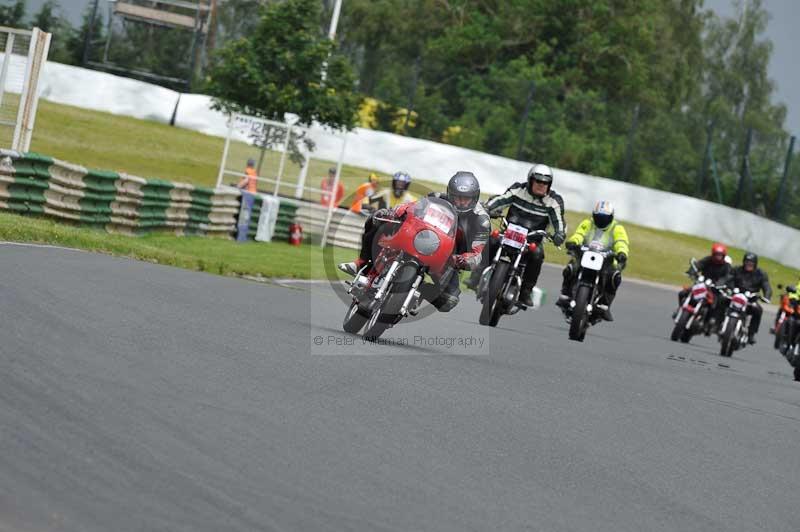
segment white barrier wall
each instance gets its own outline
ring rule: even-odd
[[[800,254],[795,253],[791,244],[800,240],[800,231],[736,209],[685,196],[555,168],[555,188],[564,198],[568,210],[588,212],[597,198],[610,199],[616,204],[619,218],[647,227],[695,235],[751,250],[800,269]],[[457,170],[471,170],[478,176],[484,191],[499,194],[511,183],[525,178],[531,164],[458,147],[371,130],[358,128],[349,135],[344,160],[348,164],[390,173],[402,169],[420,178],[444,184]],[[169,123],[178,98],[178,93],[153,85],[95,71],[48,62],[44,72],[42,98],[61,103]],[[225,115],[210,109],[210,96],[183,93],[177,111],[175,125],[215,136],[226,136],[227,129]],[[341,145],[334,135],[319,127],[312,127],[311,136],[318,145],[314,157],[337,161]]]
[[[164,123],[169,123],[178,100],[179,92],[151,84],[105,73],[57,63],[47,62],[41,82],[41,97],[54,102],[143,119],[152,120]]]

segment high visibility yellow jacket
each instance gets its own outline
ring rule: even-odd
[[[793,292],[789,292],[788,295],[789,299],[794,300],[800,300],[800,279],[797,284],[795,286],[795,291]]]
[[[596,226],[591,218],[587,218],[581,222],[573,234],[567,241],[580,245],[587,245],[593,241],[600,241],[607,247],[612,249],[615,254],[622,253],[629,257],[629,241],[627,233],[624,227],[615,220],[606,229],[601,229]]]

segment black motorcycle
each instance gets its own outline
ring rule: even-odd
[[[570,325],[569,332],[569,339],[583,342],[587,331],[590,326],[602,321],[603,311],[600,307],[600,300],[606,291],[605,284],[609,271],[613,267],[615,255],[612,249],[597,241],[593,241],[588,245],[584,245],[574,251],[568,252],[576,258],[578,268],[571,292],[572,298],[567,308],[563,310]]]
[[[794,377],[796,381],[800,381],[800,299],[793,297],[796,289],[792,285],[786,288],[786,293],[782,295],[775,326],[773,332],[775,336],[775,347],[787,360],[794,369]],[[780,284],[778,288],[782,288]]]
[[[504,219],[502,224],[503,232],[494,230],[489,238],[500,239],[500,244],[491,264],[482,271],[476,290],[477,298],[483,305],[478,319],[480,324],[495,327],[502,315],[511,315],[528,308],[518,302],[527,256],[536,251],[542,239],[552,240],[552,236],[541,230],[530,231],[525,227]]]

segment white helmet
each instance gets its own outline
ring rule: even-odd
[[[595,225],[599,228],[603,229],[607,227],[613,222],[615,209],[612,203],[606,200],[600,200],[596,202],[592,214]]]
[[[533,183],[534,181],[546,183],[548,184],[548,194],[552,186],[553,180],[553,174],[552,170],[549,166],[542,164],[535,164],[530,170],[527,177],[528,185],[528,192],[533,194],[532,189]]]

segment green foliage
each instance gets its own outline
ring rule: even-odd
[[[353,127],[360,97],[354,92],[354,77],[348,61],[340,55],[331,55],[334,46],[319,29],[320,5],[316,0],[289,0],[260,8],[258,22],[253,32],[247,36],[229,42],[215,53],[207,78],[207,90],[214,97],[216,108],[231,112],[239,112],[282,121],[286,113],[295,113],[301,124],[308,125],[315,121],[339,129]],[[327,76],[323,82],[322,75],[327,63]]]
[[[105,28],[102,16],[98,14],[92,23],[93,8],[92,3],[89,3],[84,11],[81,26],[76,30],[72,31],[66,43],[66,48],[67,56],[65,62],[69,64],[78,65],[82,65],[85,44],[91,25],[91,42],[96,43],[102,41],[105,35]],[[97,61],[101,60],[102,54],[102,48],[95,46],[90,46],[89,49],[88,61]]]
[[[48,59],[56,62],[67,63],[71,63],[70,53],[68,49],[68,44],[74,31],[67,20],[61,16],[59,4],[56,0],[47,0],[42,6],[39,12],[34,15],[31,21],[30,27],[37,27],[41,30],[52,34]]]
[[[26,6],[25,0],[15,0],[14,4],[0,6],[0,26],[19,28],[23,27],[23,20],[25,16]]]
[[[432,1],[351,0],[346,4],[340,29],[342,48],[353,60],[359,74],[359,91],[391,106],[409,108],[419,115],[408,134],[507,156],[548,163],[573,170],[620,179],[685,194],[715,198],[709,166],[704,157],[710,123],[712,146],[725,201],[730,204],[736,194],[747,129],[753,127],[755,139],[750,157],[753,179],[742,206],[770,216],[787,143],[783,126],[785,108],[772,102],[774,88],[767,75],[772,43],[763,38],[767,17],[762,0],[751,0],[742,21],[721,19],[703,9],[703,0],[470,0]],[[418,78],[413,74],[415,65],[421,65]]]

